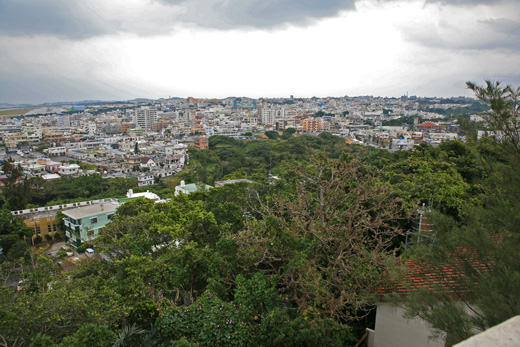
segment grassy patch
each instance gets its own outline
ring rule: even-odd
[[[21,114],[24,114],[31,111],[35,109],[36,108],[17,108],[19,109],[14,109],[0,110],[0,116],[17,116]]]
[[[82,162],[78,162],[78,164],[82,170],[86,171],[87,170],[97,170],[98,168],[98,166],[96,165]]]

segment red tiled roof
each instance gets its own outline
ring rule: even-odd
[[[463,269],[467,263],[471,264],[471,267],[485,272],[489,271],[488,266],[477,259],[474,253],[462,250],[461,253],[454,257],[451,262],[447,262],[441,265],[433,265],[421,259],[415,258],[406,260],[405,264],[405,272],[398,278],[391,278],[388,284],[383,287],[380,291],[381,294],[388,293],[404,294],[422,288],[451,292],[460,291],[465,291],[464,282],[466,276]],[[465,260],[460,259],[461,255]]]
[[[438,125],[434,123],[430,122],[427,122],[417,125],[417,127],[437,127]]]

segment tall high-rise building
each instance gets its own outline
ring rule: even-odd
[[[146,131],[152,131],[152,125],[156,122],[157,118],[157,110],[153,107],[144,106],[136,110],[133,117],[133,122],[139,127]]]
[[[273,123],[274,125],[275,120],[285,118],[285,109],[282,107],[278,107],[271,105],[263,105],[261,108],[261,115],[260,113],[261,121],[264,125],[265,124]]]
[[[272,105],[268,105],[264,106],[264,104],[261,109],[261,122],[264,124],[274,123],[274,114],[273,110]]]
[[[71,120],[69,116],[68,116],[61,115],[57,117],[57,126],[60,127],[71,127]]]

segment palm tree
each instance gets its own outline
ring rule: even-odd
[[[145,346],[141,342],[147,341],[147,345],[152,346],[149,343],[151,339],[148,335],[152,335],[148,331],[139,327],[135,323],[129,327],[128,325],[123,327],[120,332],[117,339],[113,345],[113,347],[138,346]]]

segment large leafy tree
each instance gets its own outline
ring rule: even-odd
[[[449,157],[448,151],[446,151],[424,144],[417,147],[413,153],[389,166],[387,170],[386,175],[394,187],[399,190],[406,201],[415,201],[426,204],[431,204],[436,208],[444,212],[453,216],[458,216],[469,198],[470,185],[466,181],[459,171],[454,159]],[[454,155],[455,159],[460,157]]]
[[[375,292],[389,267],[395,251],[395,242],[402,233],[400,222],[408,217],[402,202],[381,179],[379,173],[356,161],[330,160],[318,155],[307,165],[302,165],[294,168],[291,182],[287,182],[283,194],[271,199],[270,203],[262,204],[261,218],[251,222],[248,229],[233,237],[240,246],[241,263],[253,270],[277,276],[281,293],[305,315],[333,317],[337,319],[352,318],[365,308],[371,294]]]
[[[127,202],[120,207],[116,216],[113,221],[100,231],[99,237],[95,239],[95,244],[111,258],[120,259],[133,255],[138,256],[151,256],[155,257],[169,249],[174,249],[183,244],[193,242],[204,245],[213,244],[217,241],[219,233],[218,226],[212,213],[208,213],[204,208],[202,201],[192,201],[182,195],[169,202],[156,204],[150,200],[142,198]]]
[[[205,346],[286,346],[290,345],[307,346],[325,345],[330,346],[344,346],[351,345],[355,340],[349,327],[338,323],[329,318],[309,320],[294,312],[290,312],[284,305],[284,301],[276,290],[276,278],[267,276],[259,271],[249,278],[240,275],[236,276],[236,286],[234,294],[230,300],[224,300],[212,291],[207,291],[192,304],[184,307],[166,305],[162,311],[156,323],[156,331],[165,340],[174,340],[177,344],[186,339],[185,346],[189,343]]]
[[[17,259],[26,256],[28,246],[24,239],[32,235],[32,230],[24,224],[23,220],[15,217],[11,214],[9,210],[0,209],[0,247],[9,259]],[[4,259],[3,256],[0,260],[1,263]]]
[[[218,273],[219,260],[214,255],[213,249],[218,241],[220,229],[212,213],[203,209],[203,201],[193,201],[182,195],[169,202],[154,204],[152,201],[142,198],[128,202],[121,206],[115,219],[104,228],[94,242],[98,249],[120,266],[121,283],[129,283],[124,295],[130,297],[135,296],[135,302],[142,302],[142,307],[136,315],[145,316],[156,308],[150,296],[164,297],[175,302],[190,302],[204,291],[209,279],[214,273]],[[148,280],[140,280],[146,273]],[[132,280],[134,273],[137,279]]]
[[[31,188],[29,180],[27,178],[23,178],[23,168],[19,165],[15,165],[12,160],[3,160],[2,169],[7,178],[2,189],[3,193],[5,196],[11,210],[19,210],[25,208],[30,200],[31,196]]]
[[[114,329],[128,313],[127,306],[132,304],[117,293],[107,280],[99,276],[79,277],[72,273],[58,273],[59,269],[44,257],[35,262],[35,266],[25,268],[23,290],[16,292],[11,289],[2,286],[0,290],[0,334],[12,341],[16,339],[23,345],[28,345],[28,341],[38,333],[48,336],[56,343],[63,338],[72,334],[86,324],[106,325]]]

